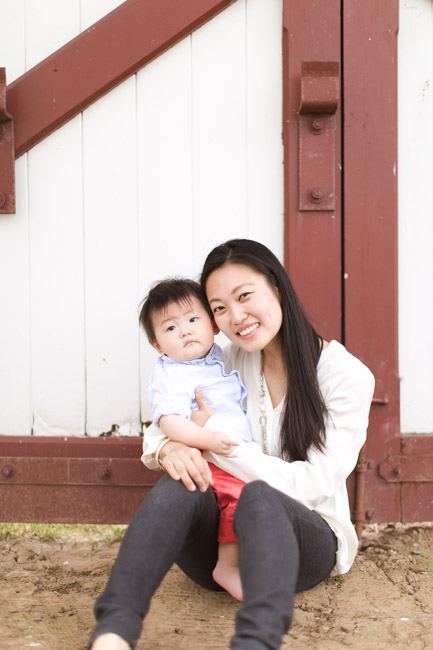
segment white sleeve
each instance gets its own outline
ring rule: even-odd
[[[179,415],[189,419],[191,414],[191,399],[184,387],[184,385],[176,381],[176,376],[173,372],[173,367],[166,367],[159,361],[155,366],[148,384],[147,389],[148,400],[153,411],[153,424],[158,425],[159,419],[164,415]]]
[[[149,402],[153,410],[153,424],[148,427],[144,434],[141,461],[150,469],[160,469],[155,460],[154,456],[159,444],[165,436],[156,424],[162,415],[171,414],[177,414],[189,418],[191,413],[190,402],[190,398],[183,389],[178,390],[178,386],[177,382],[167,378],[167,373],[163,366],[161,359],[158,359],[150,378],[147,387],[147,393]]]
[[[291,463],[274,456],[266,456],[256,443],[242,443],[236,448],[237,458],[228,458],[207,451],[204,456],[220,467],[245,482],[262,480],[312,509],[335,493],[355,467],[360,449],[365,441],[369,413],[374,387],[374,378],[370,371],[355,358],[351,356],[352,362],[341,364],[333,374],[332,381],[325,380],[325,388],[322,392],[328,411],[325,449],[321,452],[315,449],[310,450],[308,461],[296,461]]]
[[[141,461],[150,469],[160,469],[154,457],[159,444],[163,439],[165,437],[160,428],[152,424],[145,430],[143,440]]]

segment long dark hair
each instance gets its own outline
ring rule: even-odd
[[[280,293],[282,313],[282,323],[279,333],[282,357],[287,377],[287,391],[283,413],[280,440],[280,449],[283,456],[293,460],[308,460],[308,449],[312,446],[322,451],[326,437],[325,422],[326,407],[317,382],[317,366],[324,340],[318,335],[306,316],[287,273],[275,255],[265,246],[255,241],[244,239],[232,239],[213,249],[206,259],[201,276],[201,286],[205,293],[207,281],[212,272],[230,263],[236,263],[244,265],[263,275],[273,290],[276,286]]]

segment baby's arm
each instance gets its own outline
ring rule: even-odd
[[[234,441],[225,433],[206,430],[193,422],[180,415],[163,415],[159,420],[159,426],[164,435],[174,441],[183,443],[187,445],[198,449],[210,451],[229,457],[233,457],[234,447],[240,443]]]

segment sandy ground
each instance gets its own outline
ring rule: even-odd
[[[433,650],[433,523],[408,526],[397,525],[370,526],[365,532],[360,552],[352,569],[346,576],[330,579],[314,589],[297,596],[294,624],[281,647],[299,650],[311,649],[332,650],[346,647],[366,650],[392,648],[418,650]],[[119,546],[118,542],[101,541],[97,533],[84,535],[76,526],[54,541],[26,537],[0,540],[0,645],[3,650],[14,650],[33,647],[48,650],[67,650],[84,649],[93,624],[92,604],[103,588]],[[195,585],[175,567],[169,573],[156,594],[137,650],[160,649],[177,650],[228,649],[238,603],[227,594],[209,592]]]

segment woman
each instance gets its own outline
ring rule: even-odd
[[[217,325],[231,342],[225,357],[227,370],[238,369],[247,389],[247,413],[256,444],[239,444],[236,458],[229,459],[209,454],[214,463],[246,482],[233,519],[237,539],[244,601],[237,614],[231,649],[242,650],[278,649],[292,621],[295,591],[310,589],[332,573],[348,572],[357,551],[357,539],[351,522],[345,480],[354,467],[365,437],[374,384],[370,371],[335,341],[325,343],[308,322],[284,268],[269,250],[257,242],[239,239],[229,241],[211,251],[204,265],[201,281]],[[124,649],[135,646],[153,594],[173,562],[201,586],[217,588],[211,577],[217,556],[218,512],[210,485],[211,477],[206,461],[198,450],[161,438],[153,448],[145,448],[145,459],[151,468],[156,462],[167,472],[151,492],[134,517],[125,536],[107,588],[94,607],[98,623],[93,636],[93,650]],[[195,419],[203,425],[212,414],[198,395],[201,408]]]

